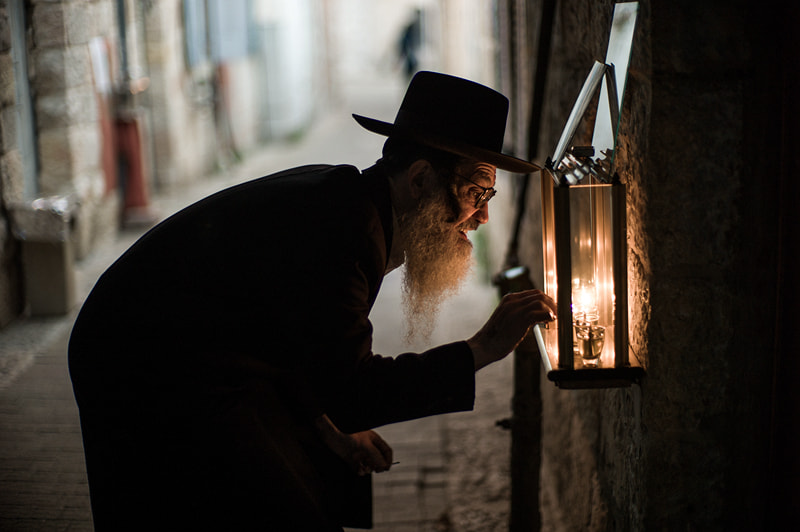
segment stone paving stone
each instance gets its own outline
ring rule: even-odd
[[[37,358],[28,370],[21,374],[13,385],[0,391],[0,454],[0,530],[11,532],[21,531],[92,530],[88,490],[78,416],[66,367],[66,336]]]

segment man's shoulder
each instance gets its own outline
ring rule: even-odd
[[[264,193],[274,198],[276,194],[282,196],[283,200],[282,205],[289,208],[295,197],[301,197],[307,202],[312,201],[315,197],[334,194],[352,187],[362,174],[357,168],[351,165],[330,165],[316,164],[295,167],[239,183],[204,199],[199,204],[205,206],[233,201],[241,205],[250,201],[262,201]],[[281,206],[272,204],[274,209]]]
[[[360,176],[361,172],[355,166],[344,164],[337,165],[321,164],[311,164],[288,169],[262,177],[260,180],[269,181],[279,180],[288,178],[305,176],[322,178],[333,177]]]

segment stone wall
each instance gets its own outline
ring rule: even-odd
[[[99,112],[99,103],[93,76],[89,42],[92,37],[106,37],[111,44],[117,42],[114,6],[111,0],[94,1],[32,2],[29,24],[32,36],[32,44],[29,56],[29,76],[35,111],[39,164],[38,189],[40,197],[75,193],[81,205],[74,236],[78,257],[83,256],[106,227],[113,226],[113,212],[109,212],[108,189],[101,165],[101,148],[103,144]]]
[[[640,530],[645,508],[641,414],[642,395],[639,387],[604,390],[567,391],[555,388],[553,384],[543,379],[542,508],[543,528],[547,530]],[[576,97],[594,61],[604,59],[614,2],[595,3],[573,2],[559,3],[555,16],[551,62],[547,83],[540,150],[544,156],[554,149]],[[629,187],[629,196],[636,197],[636,184],[645,175],[640,154],[646,140],[650,80],[648,75],[649,41],[646,37],[648,17],[646,7],[641,4],[623,110],[623,119],[616,160],[621,178]],[[575,144],[591,145],[593,105],[576,135]],[[646,306],[638,288],[643,283],[630,281],[630,301]],[[634,332],[631,336],[632,355],[638,355],[646,361],[646,354]],[[640,229],[629,211],[629,241]],[[629,252],[629,263],[636,263],[636,251],[633,245]],[[632,323],[641,324],[635,317],[642,312],[634,307]]]
[[[25,283],[36,284],[24,271],[21,249],[11,231],[12,205],[30,205],[33,200],[50,196],[69,196],[77,206],[69,220],[69,240],[56,245],[79,261],[123,223],[151,223],[158,215],[148,209],[148,196],[185,185],[237,161],[234,149],[253,150],[263,139],[259,137],[257,101],[264,89],[254,81],[257,59],[243,57],[222,73],[210,58],[189,66],[186,52],[184,2],[173,0],[152,2],[124,1],[124,13],[118,13],[116,0],[31,0],[19,3],[25,13],[23,44],[15,45],[27,60],[32,117],[21,121],[32,128],[30,156],[23,156],[17,146],[16,99],[7,0],[0,0],[0,156],[2,204],[0,215],[0,329],[24,311]],[[222,75],[228,75],[228,110],[239,114],[225,121],[215,105],[215,86]],[[108,78],[103,89],[94,69],[97,49],[106,49]],[[72,258],[57,262],[67,268],[65,278],[72,272]],[[26,182],[24,164],[33,166]],[[135,187],[125,188],[126,183],[137,182]],[[119,26],[124,17],[124,36]],[[141,162],[142,173],[135,171]],[[201,22],[198,31],[206,31]]]
[[[51,279],[39,279],[35,273],[42,265],[30,262],[44,259],[32,251],[41,242],[54,252],[50,266],[56,277],[65,279],[59,286],[65,295],[56,307],[67,308],[74,304],[71,285],[72,256],[84,256],[98,236],[114,226],[115,197],[109,194],[108,183],[101,164],[102,137],[100,106],[90,53],[90,38],[100,36],[114,42],[113,0],[55,2],[37,1],[20,3],[12,8],[8,2],[0,3],[3,42],[0,51],[2,90],[0,100],[2,132],[2,213],[0,221],[0,328],[25,311],[25,303],[31,303],[31,313],[46,312],[30,302],[34,293]],[[51,232],[39,230],[48,225],[51,213],[32,207],[34,200],[52,196],[68,197],[77,209],[70,209],[69,230],[65,234],[59,221]],[[30,100],[30,116],[20,110],[28,109],[17,99],[28,92]],[[27,80],[16,80],[14,57],[22,72],[27,72]]]
[[[760,18],[754,1],[692,2],[641,1],[618,148],[618,171],[628,186],[628,256],[631,352],[643,362],[648,372],[641,385],[611,390],[565,391],[542,380],[543,409],[542,508],[544,530],[690,530],[765,529],[766,519],[770,391],[775,338],[779,219],[778,174],[776,138],[770,138],[770,106],[781,94],[767,82],[770,49],[760,39],[775,21]],[[552,150],[593,60],[604,57],[613,2],[558,1],[553,46],[542,124],[542,154]],[[535,262],[540,242],[530,238],[522,255]],[[538,223],[538,194],[531,198],[529,226]],[[578,131],[578,142],[591,143],[587,131]],[[535,16],[543,2],[530,2]]]
[[[14,71],[9,28],[9,13],[5,0],[0,5],[0,196],[3,205],[7,205],[9,201],[22,196],[21,162],[16,134]],[[0,216],[0,295],[0,329],[14,319],[21,309],[21,285],[18,259],[19,247],[12,237],[10,224],[4,216]]]
[[[149,87],[142,97],[149,113],[155,175],[154,180],[158,187],[166,190],[196,181],[199,175],[205,175],[216,163],[218,152],[214,113],[213,66],[210,62],[191,70],[186,62],[184,48],[184,26],[181,0],[164,0],[147,5],[145,9],[145,42]]]
[[[25,310],[25,283],[33,282],[25,272],[19,244],[10,230],[13,205],[27,205],[37,198],[68,195],[77,206],[69,221],[69,242],[57,244],[78,261],[114,233],[120,224],[123,197],[114,123],[121,116],[136,116],[142,136],[143,190],[154,192],[158,174],[165,176],[161,182],[189,182],[213,169],[216,155],[214,135],[213,103],[209,90],[203,91],[206,79],[194,80],[185,69],[181,9],[179,0],[149,3],[125,1],[125,44],[120,35],[116,0],[34,0],[24,3],[26,45],[18,53],[27,58],[28,84],[33,111],[34,151],[24,162],[34,159],[35,186],[26,188],[23,176],[23,160],[17,145],[16,99],[7,2],[0,2],[0,19],[2,23],[0,117],[2,128],[2,197],[4,210],[0,216],[0,329]],[[104,89],[93,64],[92,47],[101,40],[107,54],[108,79]],[[64,261],[65,277],[71,276],[72,258]],[[154,147],[160,147],[159,158],[153,159]],[[141,90],[133,98],[122,95]]]

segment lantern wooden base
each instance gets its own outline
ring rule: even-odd
[[[547,372],[547,378],[563,389],[584,389],[628,387],[639,382],[645,373],[643,367],[630,367],[616,368],[586,368],[578,370],[552,370]]]
[[[570,363],[575,367],[558,367],[559,359],[555,350],[552,354],[554,359],[548,351],[548,342],[553,349],[554,345],[546,340],[546,334],[541,325],[537,324],[533,327],[533,335],[536,340],[544,369],[548,379],[561,389],[588,389],[628,387],[641,381],[645,374],[644,368],[624,361],[624,365],[600,367],[592,367],[580,366],[581,362],[572,358]]]

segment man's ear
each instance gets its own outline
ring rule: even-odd
[[[418,159],[411,164],[408,169],[408,180],[410,195],[416,200],[420,199],[424,195],[425,191],[433,185],[433,181],[436,177],[433,169],[428,161],[423,159]]]

